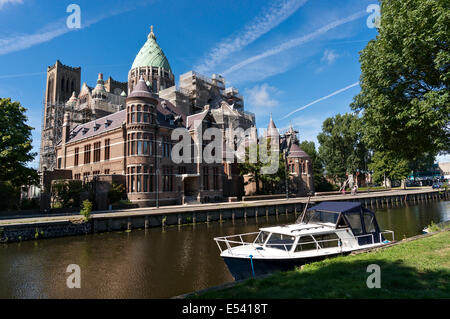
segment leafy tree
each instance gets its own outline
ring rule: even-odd
[[[239,167],[240,175],[249,175],[250,177],[246,184],[255,183],[256,189],[256,194],[272,194],[277,193],[285,182],[286,168],[284,157],[280,152],[279,156],[278,169],[276,173],[272,174],[262,174],[261,171],[264,167],[270,166],[270,163],[263,163],[261,154],[265,152],[260,152],[260,147],[268,147],[270,144],[270,139],[265,143],[256,143],[247,147],[245,151],[245,160],[243,163],[239,163]],[[250,161],[250,153],[257,154],[255,163]],[[260,187],[260,181],[262,185],[262,190]]]
[[[347,113],[343,115],[339,114],[334,117],[329,118],[325,120],[322,127],[322,131],[317,137],[320,144],[319,151],[319,155],[325,165],[326,174],[337,182],[344,182],[347,178],[347,174],[354,174],[358,172],[366,171],[370,153],[363,141],[360,127],[361,121],[357,115]]]
[[[396,157],[393,153],[381,152],[374,152],[374,156],[372,157],[372,161],[369,165],[369,169],[373,171],[373,180],[378,183],[383,182],[385,178],[391,180],[399,180],[404,181],[410,172],[410,163],[406,160]]]
[[[363,126],[365,139],[371,149],[382,152],[382,158],[391,157],[390,153],[395,153],[395,158],[401,162],[404,160],[413,161],[424,153],[433,154],[450,151],[450,52],[449,48],[450,32],[450,0],[386,0],[381,2],[381,19],[379,33],[375,40],[370,41],[360,55],[360,59],[362,75],[360,80],[361,92],[353,99],[352,108],[363,112]]]
[[[311,141],[304,141],[299,144],[300,148],[306,152],[310,156],[312,164],[313,173],[314,179],[314,187],[316,191],[332,191],[333,187],[326,179],[324,175],[324,166],[323,161],[320,157],[316,149],[315,143]]]
[[[111,204],[115,203],[123,199],[124,199],[126,192],[125,186],[123,184],[117,183],[113,183],[109,192],[108,193],[108,199]]]
[[[57,200],[61,202],[62,207],[79,207],[80,203],[80,196],[83,190],[83,186],[82,181],[76,180],[70,180],[66,181],[64,180],[60,180],[55,182],[52,186],[52,191]]]
[[[23,185],[37,185],[40,181],[36,170],[26,166],[26,164],[34,159],[36,153],[32,153],[31,134],[32,128],[26,124],[27,118],[25,114],[26,110],[19,102],[11,102],[12,99],[0,98],[0,210],[14,209],[18,209],[20,202],[20,190]]]

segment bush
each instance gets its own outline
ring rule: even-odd
[[[93,205],[89,200],[85,200],[84,202],[83,200],[81,211],[80,209],[80,213],[83,217],[84,216],[85,221],[88,221],[90,217]]]
[[[23,199],[20,204],[20,209],[23,210],[32,210],[39,209],[40,207],[39,199],[35,198],[31,198],[33,199]]]

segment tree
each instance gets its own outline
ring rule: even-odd
[[[450,2],[446,0],[386,0],[381,2],[381,18],[379,32],[375,40],[370,41],[360,54],[361,72],[361,92],[353,99],[352,108],[363,113],[363,125],[365,140],[370,148],[383,154],[388,154],[395,153],[395,159],[413,161],[424,153],[433,154],[450,151],[450,94],[449,90],[450,76],[450,52],[449,48],[450,32]]]
[[[252,144],[245,149],[245,161],[238,164],[240,173],[240,175],[249,175],[249,178],[246,184],[255,183],[256,190],[256,194],[273,194],[279,191],[282,183],[284,183],[286,175],[286,166],[283,154],[278,154],[278,170],[273,174],[263,174],[261,170],[265,167],[270,166],[270,163],[263,163],[262,158],[262,154],[265,152],[261,152],[260,148],[269,146],[271,142],[269,138],[265,144],[264,142]],[[249,154],[253,154],[257,154],[255,163],[251,162]],[[262,190],[260,187],[260,181],[262,185]]]
[[[82,181],[78,180],[57,180],[52,186],[52,191],[57,200],[60,201],[63,207],[79,207],[80,203],[80,196],[83,191],[83,186]]]
[[[0,196],[0,210],[9,209],[17,209],[19,203],[21,186],[26,185],[37,185],[40,181],[36,170],[26,166],[27,163],[33,160],[37,153],[32,153],[32,147],[31,132],[33,128],[27,125],[26,109],[21,106],[19,102],[11,102],[12,99],[0,98]]]
[[[369,169],[373,171],[373,180],[378,183],[384,182],[386,178],[387,179],[392,181],[395,180],[399,180],[404,181],[410,172],[410,164],[407,160],[401,159],[397,157],[392,153],[383,152],[377,151],[379,152],[375,152],[371,162],[369,165]]]
[[[310,156],[311,160],[314,179],[314,187],[316,191],[332,191],[333,187],[326,179],[324,175],[324,165],[323,161],[320,157],[316,149],[315,143],[311,141],[304,141],[299,144],[300,148],[304,151]]]
[[[126,189],[124,185],[119,183],[112,183],[111,189],[109,190],[108,195],[108,199],[110,204],[113,204],[126,197]]]
[[[369,158],[369,152],[363,141],[360,127],[361,121],[357,115],[347,113],[343,115],[338,114],[334,117],[328,118],[323,122],[322,131],[317,137],[320,144],[319,151],[319,155],[325,165],[326,174],[337,182],[343,182],[347,179],[347,175],[366,171]]]

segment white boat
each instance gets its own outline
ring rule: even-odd
[[[339,255],[348,254],[354,251],[386,245],[389,241],[383,236],[389,233],[394,242],[394,232],[389,230],[381,231],[376,220],[374,213],[357,202],[323,202],[305,211],[294,224],[262,228],[257,232],[214,238],[221,252],[221,256],[226,264],[230,272],[236,280],[262,275],[276,271],[290,270],[303,264]]]

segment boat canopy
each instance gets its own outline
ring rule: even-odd
[[[379,242],[380,229],[376,220],[374,212],[371,211],[358,202],[323,202],[308,209],[303,217],[302,215],[299,221],[305,223],[314,223],[318,224],[325,223],[329,223],[334,224],[336,228],[350,228],[355,236],[359,236],[358,241],[362,244],[372,242],[372,238],[375,242]]]

